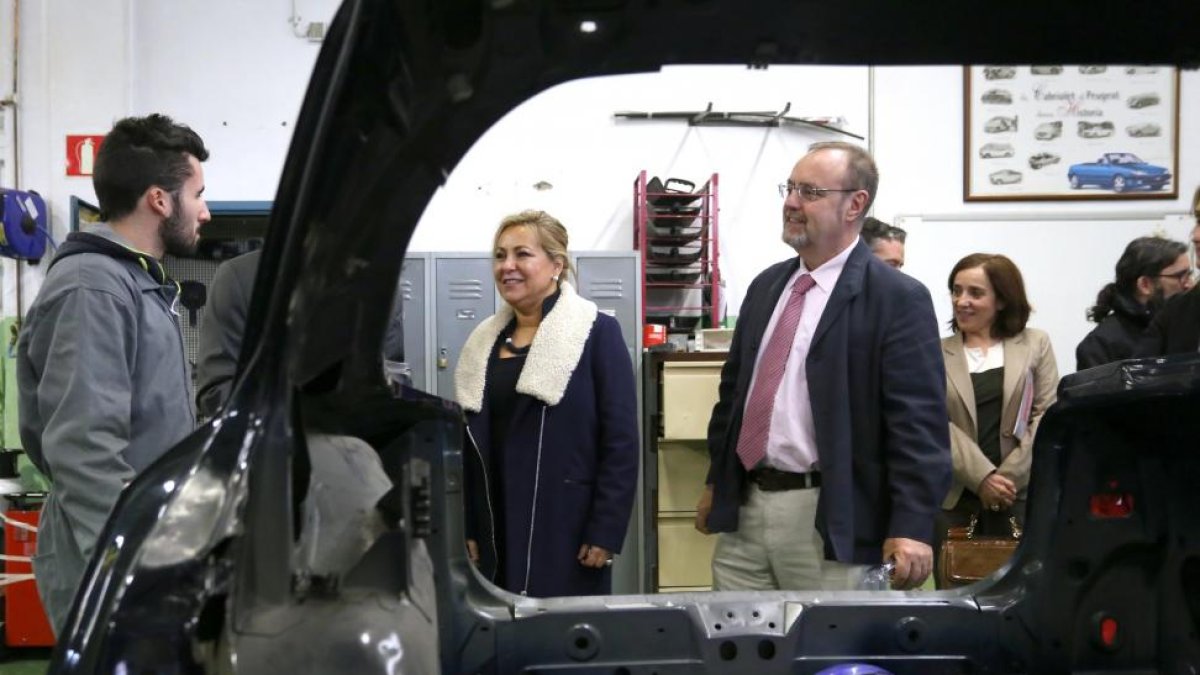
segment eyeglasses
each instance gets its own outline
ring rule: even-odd
[[[796,183],[788,182],[778,185],[778,190],[781,197],[786,199],[792,191],[796,191],[802,200],[808,202],[814,202],[824,197],[831,192],[857,192],[859,189],[844,189],[822,188],[805,183]]]
[[[1162,273],[1156,276],[1163,278],[1172,278],[1178,283],[1183,284],[1192,277],[1192,271],[1190,268],[1186,268],[1178,272],[1172,273]]]

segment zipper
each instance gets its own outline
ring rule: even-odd
[[[528,595],[528,587],[531,574],[532,556],[532,549],[536,520],[537,502],[539,487],[545,418],[548,406],[543,405],[539,429],[539,434],[535,470],[535,476],[527,550],[526,571],[524,585],[521,595]]]
[[[173,305],[170,312],[174,315],[171,317],[176,329],[176,334],[181,351],[182,361],[183,380],[185,383],[194,384],[193,374],[193,370],[187,358],[187,348],[182,331],[181,320]],[[193,430],[197,427],[196,420],[196,414],[193,402],[188,408],[191,424]]]
[[[498,568],[499,562],[498,551],[495,539],[495,518],[490,493],[490,481],[488,475],[487,467],[480,449],[470,429],[469,424],[465,424],[468,437],[480,461],[484,479],[485,500],[488,508],[488,512],[491,526],[489,533],[489,539],[494,559]],[[495,583],[495,568],[488,580]]]
[[[193,372],[193,365],[187,360],[187,349],[182,330],[181,318],[177,308],[181,291],[178,283],[175,281],[176,293],[168,308],[170,319],[174,327],[182,357],[182,373],[184,382],[194,383]],[[197,426],[194,406],[188,405],[191,421],[193,431]],[[139,258],[143,265],[146,265],[145,261]],[[159,298],[162,297],[160,288]]]

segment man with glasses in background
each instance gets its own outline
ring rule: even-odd
[[[1192,288],[1192,271],[1185,243],[1152,236],[1138,238],[1129,243],[1115,265],[1115,278],[1100,290],[1095,303],[1087,312],[1088,319],[1099,324],[1076,347],[1077,371],[1129,358],[1133,355],[1144,332],[1156,314],[1168,299]]]
[[[874,255],[887,264],[899,270],[903,268],[905,259],[905,243],[907,234],[904,229],[890,225],[873,217],[867,217],[864,221],[861,236]]]
[[[811,590],[856,588],[869,565],[894,561],[893,588],[918,587],[932,571],[934,518],[950,485],[951,467],[943,360],[934,311],[927,288],[875,258],[859,236],[879,182],[873,158],[859,146],[838,142],[813,145],[782,186],[782,239],[799,255],[765,270],[752,283],[743,302],[707,435],[711,462],[695,525],[703,533],[720,533],[712,562],[714,590]]]
[[[1161,356],[1180,353],[1194,353],[1200,350],[1200,286],[1193,285],[1191,289],[1177,295],[1170,300],[1155,316],[1138,346],[1136,356]],[[1196,260],[1200,263],[1200,188],[1197,188],[1193,198],[1192,211],[1197,223],[1190,234]],[[1190,276],[1193,270],[1188,270]]]

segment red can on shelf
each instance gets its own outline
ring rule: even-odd
[[[659,324],[644,324],[643,333],[643,347],[649,347],[664,344],[667,340],[667,326]]]

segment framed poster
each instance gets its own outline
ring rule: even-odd
[[[1178,194],[1179,73],[1175,68],[1154,66],[1083,65],[1085,66],[969,66],[965,68],[964,201],[1130,199],[1175,199]]]

